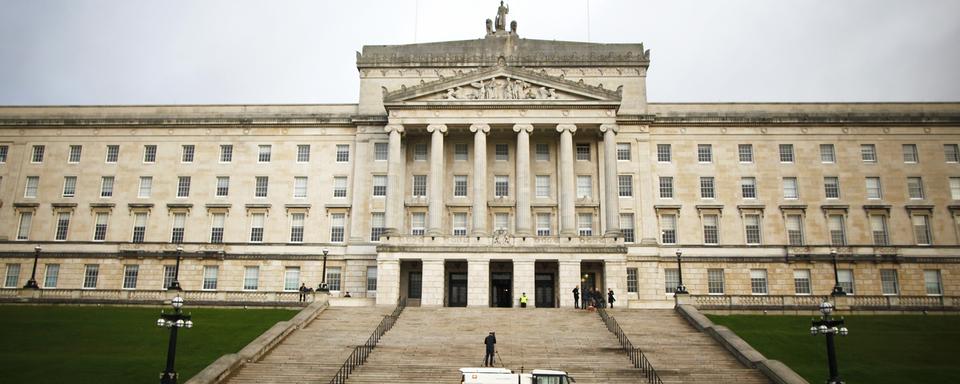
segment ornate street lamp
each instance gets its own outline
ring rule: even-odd
[[[682,274],[682,262],[681,264],[682,250],[677,248],[676,252],[678,269],[678,285],[676,288],[675,294],[689,294],[685,287],[683,283]]]
[[[192,328],[193,324],[191,319],[191,315],[182,313],[182,307],[185,301],[178,295],[171,300],[171,304],[174,309],[174,313],[165,313],[161,311],[160,317],[156,322],[157,326],[170,328],[170,336],[169,340],[165,371],[160,375],[160,384],[177,384],[178,376],[174,368],[176,356],[177,334],[179,328]]]
[[[832,258],[833,267],[835,278],[835,285],[831,294],[831,296],[845,296],[846,294],[843,289],[844,288],[840,285],[839,278],[837,260],[837,253],[836,249],[831,249],[830,253]]]
[[[833,304],[825,300],[819,307],[822,314],[822,318],[818,320],[813,320],[810,330],[811,335],[815,336],[819,334],[826,335],[829,372],[829,377],[826,384],[842,384],[844,383],[839,376],[836,355],[834,338],[836,334],[843,336],[847,336],[849,332],[844,325],[844,318],[832,319],[830,316],[834,308]]]
[[[317,290],[319,292],[324,292],[328,294],[329,290],[325,281],[326,273],[326,267],[327,257],[330,250],[324,247],[322,250],[323,255],[322,270],[322,280]]]
[[[174,290],[183,291],[178,280],[180,264],[181,256],[183,250],[182,246],[178,245],[176,249],[176,261],[175,272],[174,277],[170,284],[167,288],[167,290]]]
[[[35,251],[35,256],[33,264],[32,274],[31,277],[23,288],[26,289],[40,289],[35,277],[36,277],[36,273],[39,255],[42,249],[38,244],[34,249]]]

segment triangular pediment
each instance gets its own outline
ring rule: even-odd
[[[539,101],[550,102],[589,101],[611,102],[620,100],[620,92],[589,85],[582,82],[575,82],[533,71],[515,67],[495,66],[421,84],[417,86],[386,92],[384,96],[384,103],[424,102],[506,102]]]

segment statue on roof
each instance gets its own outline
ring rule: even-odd
[[[497,11],[497,15],[495,21],[495,30],[499,32],[500,31],[506,31],[506,27],[507,25],[506,20],[506,16],[509,11],[509,5],[504,5],[504,1],[501,1]]]

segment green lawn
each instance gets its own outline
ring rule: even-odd
[[[169,329],[156,326],[160,308],[69,306],[34,306],[0,305],[0,383],[157,383],[165,365]],[[290,319],[298,312],[293,310],[273,309],[233,309],[187,308],[193,314],[194,328],[180,330],[176,366],[182,383],[225,353],[236,352],[277,322]]]
[[[878,315],[874,316],[846,316],[846,324],[850,331],[849,337],[837,337],[838,366],[841,378],[848,383],[960,383],[960,316]],[[709,315],[711,321],[730,328],[768,358],[782,361],[812,383],[823,383],[828,375],[824,335],[810,336],[809,331],[811,317],[790,316],[736,315],[727,316]]]

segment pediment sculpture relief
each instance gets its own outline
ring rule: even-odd
[[[561,98],[556,89],[529,83],[523,80],[507,78],[494,78],[470,83],[470,84],[448,88],[442,98],[449,100],[529,100],[533,99],[552,100]]]

